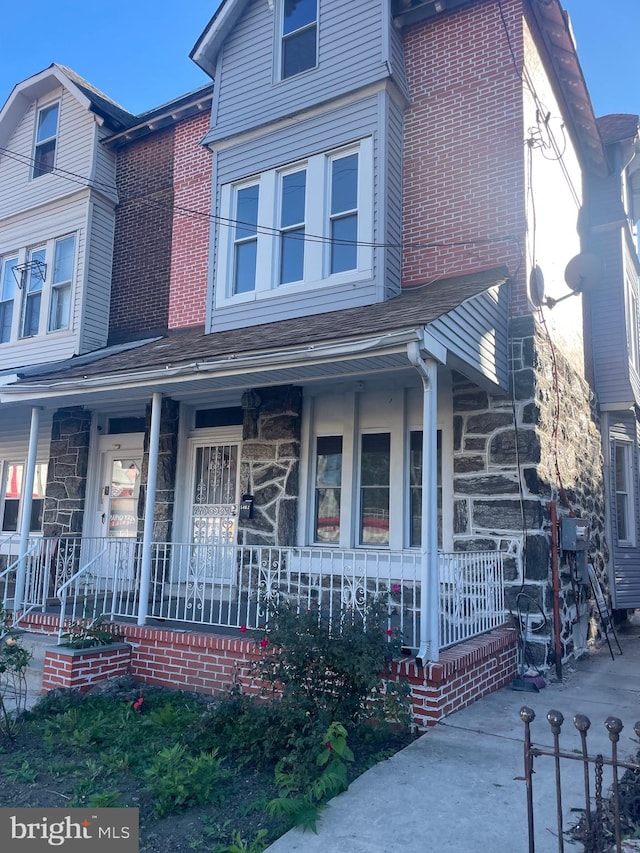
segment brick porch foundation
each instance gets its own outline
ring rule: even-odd
[[[56,646],[46,651],[43,674],[43,693],[55,687],[70,687],[85,690],[104,678],[127,674],[144,683],[213,695],[223,693],[236,684],[245,692],[258,693],[259,687],[250,674],[251,663],[260,656],[254,640],[179,630],[118,624],[118,632],[125,641],[100,649],[75,650]],[[404,658],[394,662],[385,676],[388,680],[407,680],[410,686],[414,720],[418,728],[423,730],[483,696],[508,684],[516,676],[516,631],[505,626],[443,651],[439,661],[419,668],[413,658]],[[58,621],[52,616],[32,614],[21,624],[28,630],[55,634]]]

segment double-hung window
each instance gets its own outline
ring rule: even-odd
[[[635,526],[633,522],[633,495],[632,486],[633,480],[632,443],[623,441],[614,441],[614,469],[616,504],[616,531],[618,544],[633,545],[635,542]]]
[[[5,343],[11,340],[14,306],[17,289],[17,281],[16,276],[18,272],[16,269],[20,259],[16,256],[11,256],[4,259],[1,266],[0,275],[0,343]]]
[[[75,252],[75,234],[55,241],[55,246],[53,264],[53,270],[51,282],[51,304],[48,331],[54,331],[68,329],[70,322],[70,315],[71,297]]]
[[[59,104],[55,103],[39,109],[37,113],[33,173],[33,178],[52,172],[54,168],[58,129],[59,109]]]
[[[423,430],[412,430],[410,434],[409,449],[409,513],[410,520],[409,541],[410,547],[420,547],[422,542],[422,495],[423,473]],[[437,430],[437,439],[436,479],[437,487],[437,529],[438,547],[442,549],[443,541],[443,516],[442,453],[442,430]]]
[[[357,267],[358,229],[358,153],[352,153],[345,156],[336,156],[331,159],[330,241],[330,272],[334,274],[353,269]]]
[[[0,260],[0,344],[69,329],[71,324],[71,309],[76,258],[76,234],[49,239],[46,243],[12,252]]]
[[[284,0],[282,10],[281,68],[280,75],[283,80],[315,67],[317,63],[317,0]]]
[[[24,464],[10,462],[5,465],[2,514],[2,532],[7,533],[18,532],[20,528],[22,511]],[[37,532],[42,530],[42,526],[47,475],[47,463],[36,463],[31,507],[30,532]]]
[[[236,192],[235,217],[233,289],[234,294],[241,294],[255,290],[256,280],[257,248],[258,238],[257,229],[259,193],[258,184],[239,188]]]
[[[21,337],[36,336],[39,332],[43,285],[46,272],[46,249],[42,247],[28,251],[28,261],[22,277],[23,297],[23,309]]]
[[[323,286],[347,285],[370,278],[373,272],[373,206],[372,139],[368,137],[336,151],[324,152],[263,172],[258,176],[223,185],[221,189],[221,217],[229,222],[220,224],[215,294],[217,308],[232,300],[245,301],[285,295],[294,295],[295,291]]]
[[[306,169],[301,169],[281,176],[281,202],[280,207],[281,213],[280,230],[281,234],[280,251],[280,284],[284,284],[304,280],[304,271],[306,180]]]

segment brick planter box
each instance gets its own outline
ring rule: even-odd
[[[57,688],[77,688],[83,693],[97,683],[106,679],[124,675],[130,671],[131,655],[131,647],[128,643],[116,642],[110,644],[81,649],[56,646],[46,649],[43,668],[42,693]]]

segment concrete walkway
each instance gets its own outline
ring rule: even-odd
[[[546,714],[551,709],[561,710],[565,718],[560,744],[568,752],[578,749],[581,743],[572,722],[574,714],[585,713],[593,723],[588,738],[590,754],[610,755],[610,743],[603,722],[610,715],[620,717],[625,726],[619,746],[619,758],[634,758],[639,745],[634,740],[633,724],[640,719],[640,626],[628,626],[619,637],[624,654],[612,660],[606,645],[569,668],[561,683],[552,683],[538,693],[519,692],[506,688],[447,718],[404,750],[360,776],[347,791],[328,804],[318,825],[318,834],[291,830],[268,848],[268,853],[485,853],[526,853],[528,846],[526,798],[523,777],[523,727],[518,710],[526,704],[536,711],[531,736],[537,745],[553,746]],[[534,791],[536,831],[536,853],[557,853],[555,782],[553,758],[541,757],[535,760]],[[576,822],[575,808],[584,807],[582,762],[565,760],[562,765],[564,829]],[[565,851],[580,851],[583,845],[565,840]]]

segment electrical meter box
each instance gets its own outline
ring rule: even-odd
[[[568,551],[586,551],[589,543],[589,525],[587,520],[574,517],[563,517],[561,520],[561,549]]]

